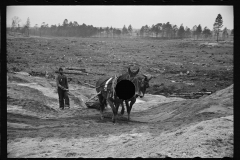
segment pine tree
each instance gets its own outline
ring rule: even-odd
[[[172,25],[169,23],[171,22],[167,22],[165,26],[167,37],[168,39],[171,35],[172,29]],[[169,37],[169,35],[170,35],[170,36]]]
[[[128,31],[131,36],[132,33],[132,28],[131,23],[128,27]]]
[[[173,25],[172,29],[173,31],[173,37],[176,37],[176,32],[177,34],[178,29],[177,25]]]
[[[112,36],[113,38],[113,29],[111,25],[110,29],[109,29]]]
[[[140,30],[140,36],[143,37],[144,35],[144,26],[142,26]]]
[[[181,39],[182,38],[184,37],[184,33],[185,31],[182,23],[180,27],[179,26],[178,35]]]
[[[223,31],[223,35],[222,35],[224,39],[227,37],[228,37],[227,28],[225,27]]]
[[[197,27],[195,24],[192,29],[192,34],[194,38],[195,41],[195,38]]]
[[[122,34],[124,35],[128,33],[128,31],[125,25],[124,26],[122,30]]]
[[[191,32],[190,27],[189,29],[186,25],[185,30],[185,37],[189,38],[191,34]]]
[[[218,14],[218,15],[213,26],[214,30],[214,31],[217,35],[217,41],[218,43],[218,38],[220,29],[224,26],[223,25],[222,26],[223,22],[221,14]]]
[[[200,24],[199,24],[196,30],[197,38],[198,40],[199,34],[200,36],[202,32],[202,28]]]
[[[156,34],[156,28],[154,24],[153,24],[151,28],[150,29],[150,30],[152,34],[153,37],[154,33]]]
[[[208,27],[205,27],[202,33],[206,39],[207,38],[211,35],[211,33],[210,29],[206,28]]]
[[[30,23],[30,20],[28,16],[26,24],[27,34],[29,36]]]
[[[109,30],[110,31],[109,27],[106,27],[105,30],[108,38],[109,34]]]
[[[147,37],[149,36],[150,29],[147,24],[146,26],[145,24],[144,28],[144,32]]]
[[[159,23],[155,25],[156,29],[156,37],[158,37],[158,34],[162,32],[162,23]]]

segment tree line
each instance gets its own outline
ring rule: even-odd
[[[35,35],[39,34],[40,36],[45,35],[55,36],[74,37],[90,37],[94,36],[103,37],[119,37],[123,35],[127,35],[128,33],[132,31],[131,26],[131,24],[126,31],[126,27],[124,26],[122,30],[120,29],[115,28],[111,27],[95,27],[91,25],[87,25],[83,23],[82,25],[78,24],[76,21],[72,22],[70,22],[66,18],[61,26],[59,23],[57,27],[57,25],[52,25],[49,27],[44,21],[40,27],[39,28],[37,24],[31,29],[32,31],[31,32]]]
[[[213,29],[212,31],[207,27],[201,28],[203,27],[199,24],[200,25],[194,25],[191,29],[186,26],[185,29],[182,23],[180,27],[179,27],[176,25],[169,23],[171,22],[163,23],[158,23],[154,25],[151,26],[151,27],[147,25],[141,27],[140,32],[140,36],[143,37],[153,37],[172,38],[189,38],[191,37],[195,39],[199,39],[199,37],[204,38],[209,38],[213,36],[217,36],[217,42],[221,31],[220,29],[223,27],[223,22],[222,17],[219,13],[213,25]],[[229,36],[227,31],[229,30],[225,27],[222,32],[222,37],[224,38]],[[231,33],[232,36],[234,32],[234,31],[232,28]]]
[[[200,24],[198,26],[196,25],[191,29],[186,26],[185,29],[182,23],[180,27],[179,27],[176,25],[170,24],[170,22],[166,22],[168,23],[159,23],[150,27],[146,25],[141,27],[140,32],[140,36],[145,37],[150,37],[148,36],[154,37],[173,38],[183,38],[196,37],[197,40],[200,36],[204,36],[204,38],[207,38],[211,36],[212,34],[211,30],[210,29],[206,27],[203,30],[202,27]]]
[[[184,27],[182,23],[179,27],[176,25],[169,22],[165,23],[158,23],[151,26],[146,25],[142,26],[140,30],[133,31],[131,24],[127,27],[124,25],[122,29],[115,28],[111,27],[95,27],[91,25],[82,24],[78,24],[78,22],[74,21],[69,21],[65,18],[62,24],[54,25],[50,26],[44,22],[39,27],[36,23],[34,27],[30,27],[30,19],[28,18],[26,23],[20,28],[19,22],[21,21],[17,16],[13,17],[11,30],[14,32],[19,32],[29,37],[29,34],[41,36],[53,36],[76,37],[119,37],[126,36],[124,37],[132,36],[145,37],[153,37],[158,38],[158,37],[171,39],[174,38],[192,38],[196,39],[203,38],[208,38],[213,36],[217,36],[217,40],[218,42],[219,33],[222,32],[223,37],[229,36],[226,27],[221,31],[223,21],[222,17],[219,13],[213,25],[213,31],[206,27],[202,28],[201,24],[195,25],[190,29],[188,26]],[[231,34],[233,35],[234,30],[232,28]]]

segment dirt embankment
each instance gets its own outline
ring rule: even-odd
[[[55,82],[44,78],[36,77],[32,77],[20,74],[8,74],[7,93],[7,98],[8,156],[10,158],[32,158],[39,157],[48,158],[53,157],[57,158],[100,157],[117,157],[121,158],[128,157],[175,157],[179,158],[208,157],[233,157],[233,85],[212,94],[199,99],[189,100],[178,98],[168,98],[163,96],[147,94],[134,105],[131,114],[131,121],[127,123],[127,115],[118,116],[116,125],[113,125],[111,121],[112,112],[108,107],[104,113],[105,120],[100,120],[100,115],[98,110],[86,108],[83,102],[96,93],[93,89],[70,83],[70,97],[71,109],[59,110],[57,93],[55,93]]]

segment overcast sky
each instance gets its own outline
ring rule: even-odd
[[[61,26],[65,18],[68,22],[72,21],[76,21],[80,24],[92,25],[95,27],[107,27],[122,28],[125,24],[127,28],[131,24],[134,29],[140,29],[144,25],[152,26],[152,24],[163,23],[170,22],[171,24],[175,24],[179,27],[182,23],[184,27],[187,26],[191,28],[195,25],[201,24],[202,28],[206,26],[211,29],[213,28],[213,24],[218,14],[221,14],[223,18],[223,28],[226,27],[229,29],[233,29],[233,6],[196,6],[7,6],[7,27],[11,26],[11,21],[14,16],[18,16],[21,20],[20,25],[22,26],[26,21],[29,16],[32,28],[37,23],[39,27],[44,21],[49,26],[56,24],[57,26],[60,22]]]

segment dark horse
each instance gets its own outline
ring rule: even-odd
[[[138,76],[134,77],[133,81],[132,81],[135,86],[136,89],[138,90],[135,95],[131,98],[127,100],[125,100],[125,104],[127,109],[128,117],[128,122],[130,119],[130,113],[133,105],[136,101],[136,99],[139,95],[140,98],[144,97],[144,95],[146,91],[146,90],[149,86],[149,81],[154,77],[150,76],[147,76],[143,74],[139,75],[136,75]],[[121,113],[123,116],[124,112],[124,108],[123,103],[121,103],[122,107]],[[130,101],[130,105],[129,103]]]
[[[117,97],[115,91],[113,94],[112,86],[112,82],[113,84],[114,77],[103,77],[98,80],[96,84],[96,90],[98,94],[98,98],[100,103],[100,111],[101,119],[103,119],[103,111],[106,106],[107,106],[107,101],[108,103],[112,109],[113,115],[112,120],[114,124],[115,122],[115,118],[117,114],[118,108],[120,104],[123,104],[123,100]],[[132,72],[129,67],[128,70],[125,74],[123,74],[118,77],[117,78],[116,83],[120,82],[122,80],[131,80],[138,74],[139,70],[139,67],[137,71],[133,72]],[[108,82],[107,86],[105,86],[107,81],[109,81]],[[107,88],[105,91],[104,87],[108,87]],[[110,80],[108,79],[113,78]]]

